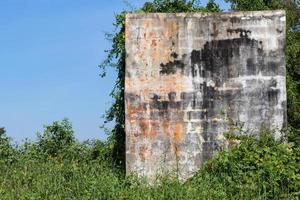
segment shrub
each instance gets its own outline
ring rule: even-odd
[[[295,147],[293,143],[282,143],[274,139],[270,131],[263,131],[259,139],[253,136],[241,137],[235,137],[241,141],[240,144],[227,151],[222,152],[217,156],[206,164],[203,172],[207,173],[218,178],[219,182],[223,183],[226,188],[226,193],[230,194],[235,198],[244,198],[248,199],[261,197],[269,199],[296,198],[300,193],[300,170],[299,147]]]
[[[69,151],[68,149],[73,147],[74,144],[75,146],[75,141],[74,132],[72,128],[72,126],[68,119],[63,119],[61,122],[57,121],[53,122],[51,125],[45,126],[43,134],[38,133],[38,140],[36,144],[39,151],[45,155],[45,156],[55,158],[53,157],[63,156]]]
[[[5,128],[0,128],[0,162],[4,162],[4,163],[8,164],[12,162],[16,159],[15,156],[16,156],[16,152],[14,148],[11,144],[10,142],[10,138],[5,134]]]

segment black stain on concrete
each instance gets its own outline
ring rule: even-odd
[[[178,56],[179,55],[175,52],[172,52],[171,54],[171,58],[172,57],[176,59]]]
[[[125,101],[129,103],[131,105],[136,105],[141,103],[141,99],[140,96],[139,96],[136,94],[130,93],[126,93],[125,96]]]
[[[232,24],[236,23],[240,23],[241,21],[242,20],[238,17],[232,17],[231,16],[230,21]]]
[[[267,94],[268,98],[267,98],[270,105],[271,106],[276,106],[278,103],[278,99],[279,93],[280,91],[278,89],[274,90],[273,89],[269,89],[267,92]]]
[[[247,38],[248,38],[248,34],[251,34],[251,31],[249,30],[247,30],[239,28],[237,29],[227,29],[227,32],[231,34],[234,33],[239,33],[239,36],[242,38],[246,37]]]
[[[168,95],[169,100],[171,101],[175,101],[176,97],[176,92],[170,92]]]
[[[152,97],[149,98],[151,99],[155,102],[156,102],[160,99],[162,98],[160,96],[156,94],[152,94]]]
[[[183,73],[184,67],[184,63],[180,60],[175,60],[173,61],[169,61],[169,62],[165,64],[161,63],[160,65],[161,71],[160,69],[160,74],[163,75],[175,74],[179,68],[180,71],[181,69],[181,73]]]
[[[204,142],[202,148],[203,155],[202,159],[206,160],[212,156],[213,152],[221,148],[216,141],[217,134],[219,124],[211,122],[216,118],[220,118],[220,113],[223,108],[227,109],[227,118],[235,119],[247,100],[253,107],[246,114],[259,116],[261,112],[261,106],[266,106],[265,102],[267,102],[268,110],[270,117],[274,111],[274,108],[278,103],[279,90],[274,89],[277,83],[264,83],[269,89],[254,88],[251,93],[245,93],[241,85],[234,89],[228,89],[224,91],[218,90],[228,79],[261,74],[264,75],[274,75],[278,73],[278,68],[283,64],[275,58],[279,55],[276,53],[265,52],[263,48],[263,42],[248,38],[252,31],[240,29],[228,29],[228,33],[239,33],[239,38],[220,40],[214,40],[205,43],[203,49],[195,49],[188,55],[183,55],[178,60],[179,56],[175,51],[170,55],[174,60],[167,63],[160,63],[160,75],[167,75],[174,74],[179,72],[193,80],[199,77],[204,78],[205,82],[199,83],[193,82],[194,88],[194,92],[183,92],[178,95],[175,91],[168,94],[167,100],[163,100],[154,97],[150,103],[150,108],[157,110],[158,114],[153,115],[157,120],[157,115],[171,120],[177,120],[178,116],[170,113],[172,113],[172,109],[177,110],[185,111],[188,120],[197,120],[201,121],[202,131]],[[231,23],[235,23],[239,18],[235,19],[233,18]],[[202,94],[201,98],[197,96],[197,92]],[[179,97],[179,101],[175,101],[177,94]],[[213,81],[213,85],[207,83]],[[266,119],[261,116],[262,121]],[[188,63],[187,56],[190,58]],[[186,111],[188,108],[193,110]]]
[[[256,73],[256,66],[254,58],[248,58],[247,61],[247,66],[246,64],[247,70],[248,75],[255,75]]]

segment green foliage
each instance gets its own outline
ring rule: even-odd
[[[260,197],[263,197],[267,199],[282,199],[299,197],[300,185],[300,168],[299,147],[295,147],[293,143],[282,143],[274,139],[271,132],[264,131],[259,139],[252,137],[237,137],[234,139],[242,140],[241,144],[232,148],[228,151],[221,152],[219,155],[205,165],[204,171],[215,176],[222,184],[230,186],[226,188],[226,193],[231,194],[234,199],[256,199]]]
[[[10,138],[6,136],[5,132],[6,132],[4,127],[0,128],[0,162],[2,162],[6,164],[14,161],[15,152],[13,147],[10,143]]]
[[[288,105],[288,120],[291,126],[300,130],[300,31],[296,32],[291,30],[288,30],[287,35],[286,56],[287,78],[287,83]]]
[[[79,142],[75,140],[73,144],[66,143],[64,156],[50,157],[43,159],[45,153],[36,148],[41,142],[42,136],[35,142],[26,141],[23,145],[13,147],[14,162],[0,162],[0,199],[106,199],[187,199],[267,199],[300,199],[300,149],[291,143],[284,144],[274,140],[269,132],[263,132],[260,139],[246,136],[242,137],[231,136],[230,139],[241,140],[239,144],[230,149],[219,154],[205,164],[203,168],[192,178],[184,183],[170,177],[158,177],[156,181],[150,185],[143,179],[133,176],[123,177],[121,170],[114,169],[110,160],[106,158],[109,144],[98,140]],[[70,130],[70,124],[65,122],[68,125],[64,129]],[[64,124],[57,121],[56,126]]]
[[[214,2],[214,0],[208,0],[208,2],[205,8],[203,9],[207,12],[220,12],[222,11],[219,6],[219,5]]]
[[[110,95],[115,99],[112,105],[106,113],[105,117],[107,122],[115,121],[115,125],[109,134],[108,140],[112,147],[112,156],[115,162],[121,169],[125,169],[125,115],[124,98],[125,66],[125,16],[128,11],[124,11],[115,16],[115,31],[111,34],[106,34],[108,40],[112,42],[112,46],[110,50],[107,50],[107,57],[99,67],[103,70],[101,74],[102,77],[106,75],[106,67],[113,67],[118,73],[116,82],[113,90]],[[217,12],[221,11],[218,5],[213,0],[209,0],[209,1],[206,7],[202,7],[194,0],[155,0],[152,2],[146,2],[143,7],[137,10],[129,12],[197,12],[201,11],[206,12]]]
[[[194,12],[203,10],[203,8],[199,6],[199,5],[196,1],[178,0],[155,0],[152,2],[146,2],[142,8],[141,9],[142,11],[147,12],[167,12],[171,13],[180,12]]]
[[[72,126],[68,119],[63,119],[61,122],[57,121],[53,122],[53,124],[46,126],[45,126],[43,134],[38,134],[38,141],[36,145],[39,151],[48,157],[56,157],[60,155],[62,155],[75,144],[75,140],[74,133],[72,129]]]

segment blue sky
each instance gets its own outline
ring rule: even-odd
[[[142,0],[87,0],[0,0],[0,7],[0,96],[0,125],[5,127],[8,135],[15,141],[20,142],[25,138],[34,139],[37,131],[43,131],[43,124],[48,124],[66,117],[72,122],[76,137],[80,140],[99,138],[104,140],[105,135],[99,127],[102,123],[101,116],[112,102],[109,94],[114,84],[116,73],[110,69],[106,78],[100,78],[98,65],[105,57],[104,50],[110,48],[110,43],[104,39],[105,32],[111,32],[115,14],[129,7],[123,2],[127,2],[136,7],[140,6],[146,1]],[[221,2],[221,7],[225,10],[229,6]],[[205,4],[204,0],[200,2]]]

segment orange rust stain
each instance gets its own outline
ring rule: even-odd
[[[175,142],[177,143],[181,141],[183,137],[183,127],[182,123],[177,123],[175,127],[174,138]]]
[[[141,160],[141,161],[145,161],[147,152],[147,148],[144,146],[143,146],[139,148],[139,156]]]
[[[140,128],[142,132],[142,135],[148,135],[149,129],[149,124],[147,120],[140,120],[139,123]]]
[[[153,33],[151,32],[149,32],[147,37],[150,38],[154,37]]]
[[[144,35],[144,39],[140,41],[140,48],[143,49],[148,52],[152,61],[151,61],[153,66],[157,66],[158,64],[158,67],[161,62],[167,62],[171,59],[170,56],[171,52],[167,51],[164,50],[167,49],[172,49],[172,43],[169,38],[176,38],[179,32],[179,26],[177,22],[167,21],[161,20],[160,24],[156,24],[151,21],[147,21],[142,24],[146,33],[146,35]],[[153,27],[157,27],[158,26],[166,27],[163,30],[159,31],[153,32]]]
[[[176,39],[178,35],[179,31],[179,26],[177,22],[173,21],[168,21],[162,20],[157,24],[150,20],[147,20],[141,24],[143,28],[144,34],[144,38],[140,40],[138,46],[141,50],[135,57],[137,61],[143,63],[137,70],[141,72],[138,80],[129,80],[127,77],[126,81],[127,91],[136,93],[142,90],[144,94],[148,94],[147,90],[151,83],[151,90],[161,94],[167,94],[176,91],[180,93],[186,90],[185,86],[185,82],[188,81],[188,78],[179,73],[174,74],[167,76],[160,76],[159,71],[159,67],[161,63],[166,63],[174,60],[170,54],[174,51],[176,52],[177,50],[172,41]],[[153,32],[153,27],[158,26],[158,25],[164,27],[164,29],[160,31]],[[149,67],[154,69],[151,73],[143,73],[145,69],[149,71]],[[147,56],[152,59],[146,62],[145,56]],[[135,88],[138,83],[139,85],[138,89]]]
[[[126,91],[132,93],[139,94],[142,98],[143,103],[149,103],[152,101],[150,97],[153,92],[161,95],[163,100],[168,99],[168,94],[175,91],[179,95],[181,92],[186,91],[187,87],[185,83],[188,81],[188,77],[183,76],[181,73],[177,73],[166,76],[161,76],[159,72],[160,68],[159,67],[161,63],[167,63],[175,60],[171,55],[172,52],[178,52],[177,47],[171,42],[178,37],[179,27],[176,22],[166,21],[161,21],[159,25],[165,27],[163,31],[153,32],[153,28],[158,25],[151,22],[145,22],[142,26],[145,33],[141,34],[143,38],[140,40],[138,45],[139,51],[134,57],[140,65],[137,70],[140,72],[137,79],[128,77],[125,79]],[[171,109],[167,111],[179,116],[180,120],[172,121],[169,119],[161,118],[158,120],[149,120],[149,110],[141,105],[135,106],[127,104],[126,105],[127,111],[126,121],[129,123],[133,123],[138,127],[139,136],[144,137],[147,139],[154,139],[162,132],[164,136],[172,140],[173,140],[176,156],[178,149],[178,145],[184,136],[184,126],[182,113],[177,110]],[[137,155],[143,162],[151,153],[151,148],[147,150],[146,146],[135,149]],[[142,120],[138,120],[138,116],[143,116]],[[151,73],[144,73],[150,71],[149,68],[153,71]]]
[[[139,123],[140,128],[141,132],[142,135],[146,137],[148,137],[152,139],[156,137],[157,134],[156,129],[159,123],[159,122],[151,120],[149,120],[143,119],[145,120],[140,120]]]
[[[151,120],[150,122],[151,126],[150,133],[151,138],[155,138],[157,135],[157,131],[156,131],[159,126],[160,122],[159,121],[155,121]]]
[[[144,109],[142,105],[137,106],[133,106],[128,103],[126,107],[127,107],[127,115],[128,119],[136,119],[136,114],[144,112]]]
[[[157,43],[155,39],[153,39],[152,42],[151,46],[154,48],[157,46]]]
[[[162,124],[163,126],[163,130],[165,135],[168,136],[170,135],[170,122],[166,120],[163,120]]]
[[[166,30],[165,35],[167,38],[171,38],[175,36],[176,36],[179,31],[179,26],[177,22],[171,22],[166,24],[166,28],[167,32]]]
[[[136,136],[135,137],[131,137],[130,140],[130,147],[129,145],[130,152],[131,154],[135,154],[136,153],[135,149],[136,151],[136,145],[137,141]]]
[[[126,81],[125,79],[126,85],[126,90],[129,92],[134,93],[138,93],[141,91],[143,91],[142,95],[144,95],[146,100],[148,98],[149,94],[154,93],[159,93],[163,96],[164,94],[167,98],[168,93],[176,91],[176,93],[180,94],[182,92],[186,91],[188,88],[184,82],[188,81],[188,77],[183,76],[181,73],[172,74],[167,76],[160,76],[159,73],[159,69],[153,69],[153,73],[150,74],[144,73],[140,75],[138,80],[130,80],[128,77]],[[147,66],[146,67],[151,68],[156,65],[152,64]],[[139,87],[135,87],[138,83]],[[156,64],[159,66],[160,64],[161,63]],[[151,88],[149,88],[149,85],[151,85]],[[142,71],[142,69],[139,70]],[[158,49],[160,48],[155,48]],[[144,69],[147,70],[146,68]]]

